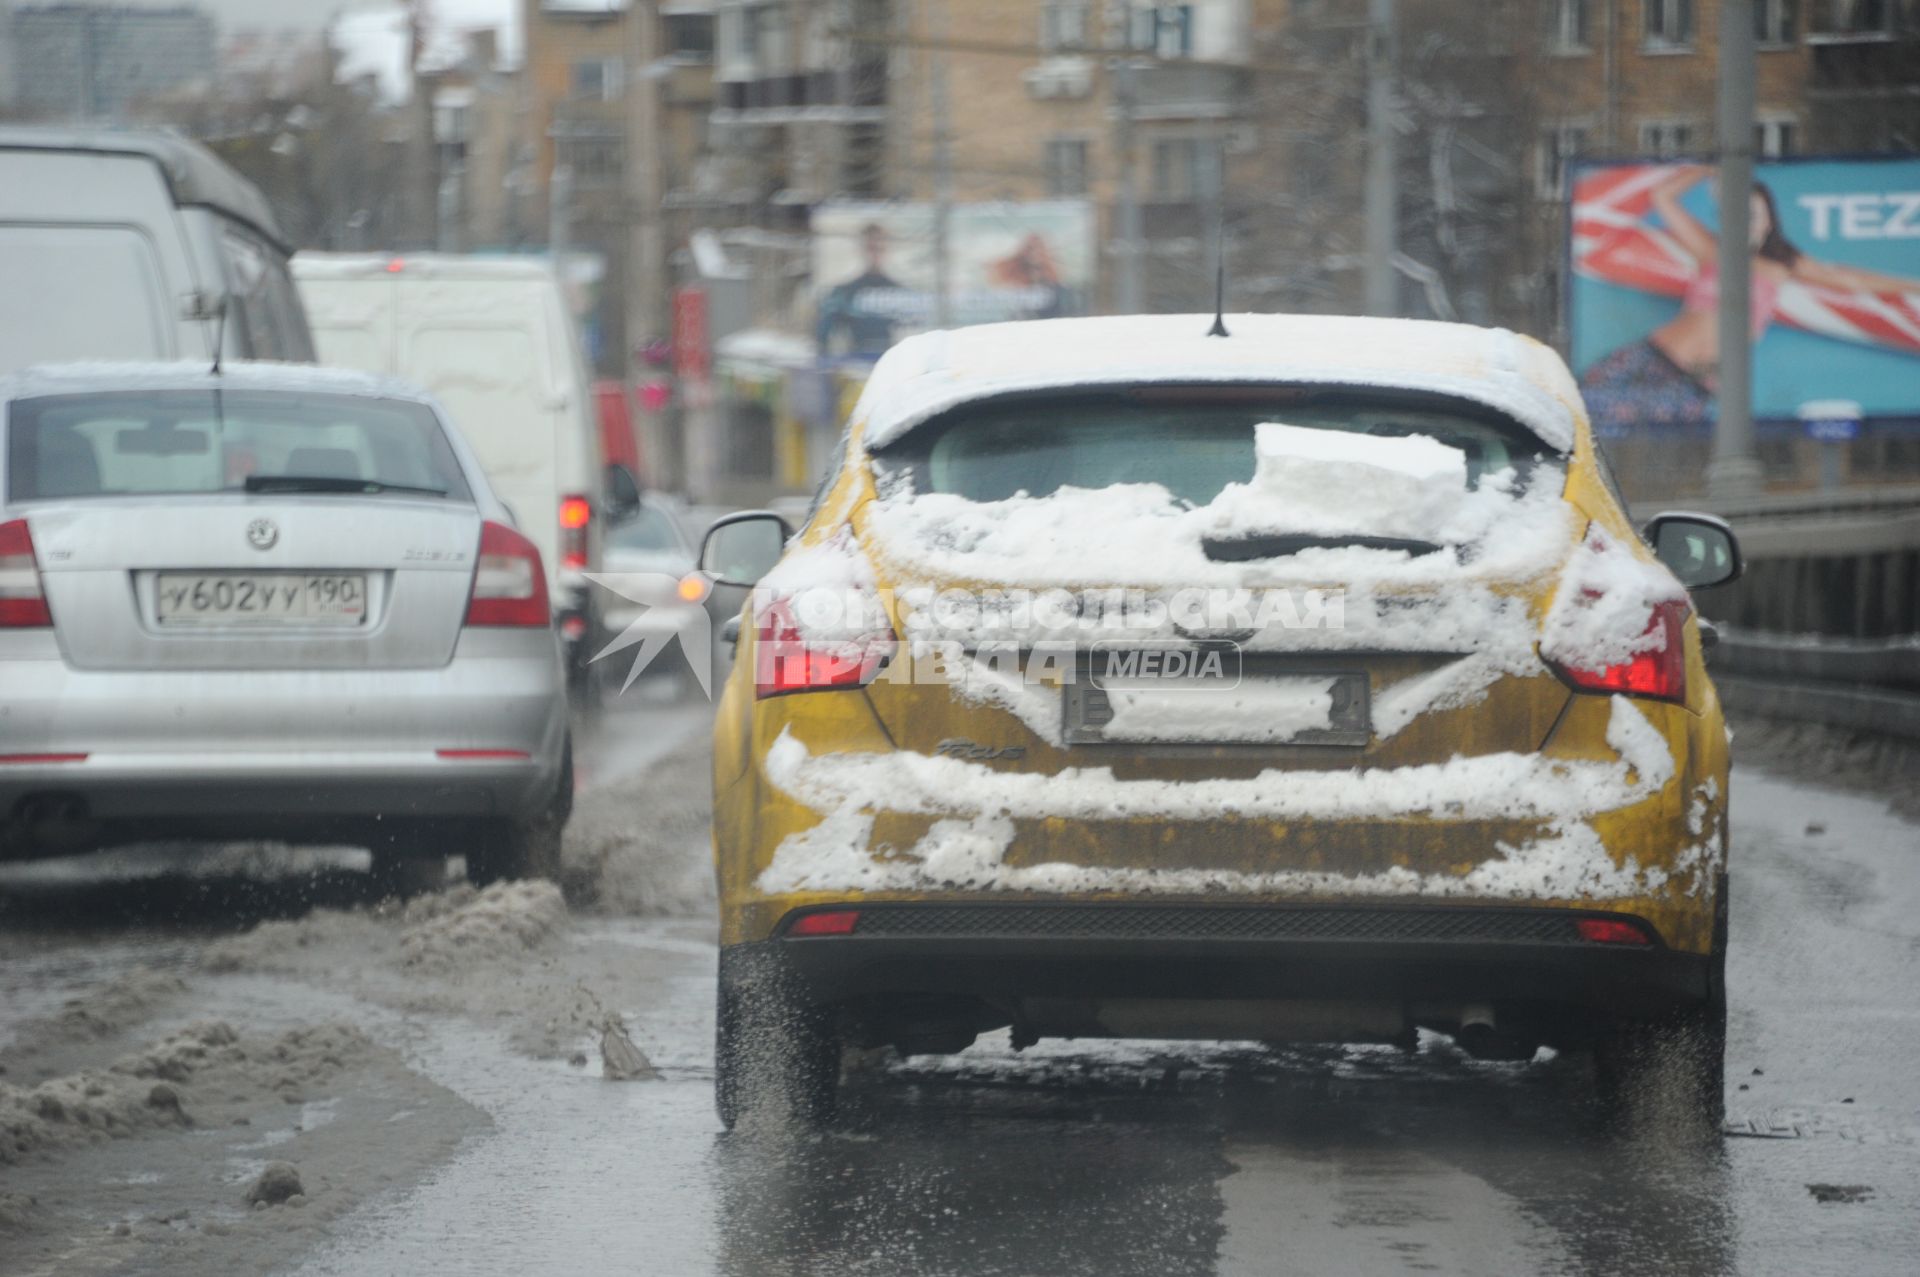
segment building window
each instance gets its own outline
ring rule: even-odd
[[[1132,11],[1128,34],[1130,47],[1135,51],[1149,53],[1161,58],[1181,58],[1191,56],[1193,49],[1193,5],[1157,3],[1137,6]]]
[[[623,170],[622,141],[617,135],[565,135],[556,139],[556,161],[569,168],[575,187],[603,187],[618,184]]]
[[[1691,122],[1671,120],[1647,120],[1639,124],[1639,147],[1643,153],[1660,158],[1670,158],[1686,154],[1695,140]]]
[[[1677,50],[1691,48],[1695,30],[1694,0],[1643,0],[1645,47],[1651,50]]]
[[[1888,0],[1814,0],[1808,32],[1809,38],[1831,41],[1884,39],[1891,35],[1891,5]]]
[[[595,101],[616,101],[622,95],[624,66],[619,59],[588,59],[574,62],[571,69],[571,95],[574,100]]]
[[[1797,0],[1754,0],[1755,42],[1762,47],[1777,47],[1789,46],[1795,41]]]
[[[1588,128],[1582,124],[1563,123],[1550,126],[1543,131],[1537,152],[1536,173],[1536,190],[1542,200],[1557,201],[1566,199],[1568,188],[1568,171],[1573,161],[1585,151],[1588,139]]]
[[[1151,194],[1155,201],[1172,203],[1193,202],[1219,195],[1223,176],[1223,145],[1218,139],[1187,137],[1154,139],[1151,152]]]
[[[1084,49],[1090,47],[1091,21],[1091,5],[1084,0],[1061,0],[1043,4],[1041,12],[1040,45],[1042,50],[1049,53]]]
[[[715,47],[715,27],[713,15],[697,13],[667,14],[664,19],[664,37],[668,56],[679,62],[704,64],[712,61]]]
[[[1762,158],[1777,158],[1793,154],[1796,148],[1797,136],[1797,121],[1791,116],[1762,114],[1755,123],[1755,154]]]
[[[1556,0],[1549,9],[1552,25],[1549,35],[1549,47],[1555,53],[1583,53],[1588,51],[1589,0]]]
[[[1071,138],[1055,138],[1046,140],[1043,161],[1045,177],[1048,194],[1055,197],[1081,196],[1087,193],[1089,173],[1089,146],[1086,140]]]

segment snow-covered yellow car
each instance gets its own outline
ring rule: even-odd
[[[1522,1059],[1541,1046],[1595,1050],[1603,1085],[1628,1095],[1655,1069],[1717,1123],[1724,1024],[1728,738],[1687,591],[1733,579],[1741,564],[1724,523],[1669,514],[1636,531],[1605,469],[1566,366],[1545,346],[1503,331],[1422,322],[1275,316],[1227,317],[1228,336],[1207,336],[1211,316],[1054,319],[909,338],[880,360],[803,529],[761,512],[731,517],[709,532],[702,563],[720,580],[754,585],[716,722],[714,843],[721,909],[717,1078],[723,1120],[763,1107],[816,1119],[831,1110],[846,1045],[945,1054],[1005,1026],[1017,1046],[1047,1035],[1404,1042],[1431,1028],[1481,1056]]]

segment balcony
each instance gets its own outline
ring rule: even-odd
[[[859,63],[848,68],[805,71],[715,82],[713,121],[722,124],[761,124],[816,120],[832,122],[876,122],[884,120],[887,97],[887,73],[884,61]]]
[[[1134,74],[1135,119],[1144,120],[1201,120],[1233,118],[1244,111],[1250,86],[1250,72],[1242,68],[1207,65],[1182,64],[1175,62],[1140,66]]]

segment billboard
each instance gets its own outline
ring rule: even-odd
[[[812,211],[812,273],[816,344],[823,357],[875,358],[897,339],[936,324],[935,212],[930,204],[837,202],[820,205]],[[1094,280],[1096,241],[1093,205],[1085,200],[952,205],[948,219],[949,315],[954,325],[1085,314]]]
[[[1751,282],[1755,416],[1790,420],[1812,400],[1856,400],[1868,416],[1920,416],[1920,158],[1788,161],[1757,163],[1752,197]],[[1637,162],[1580,166],[1572,197],[1570,324],[1572,362],[1596,428],[1605,433],[1704,425],[1712,420],[1718,347],[1717,209],[1714,168],[1705,165]]]

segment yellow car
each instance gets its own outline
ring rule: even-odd
[[[1402,1043],[1431,1028],[1487,1059],[1591,1047],[1609,1094],[1662,1091],[1717,1127],[1724,1037],[1728,738],[1687,591],[1733,580],[1741,562],[1727,526],[1703,515],[1664,515],[1637,532],[1611,482],[1565,365],[1545,346],[1501,330],[1411,321],[1245,315],[1208,336],[1209,316],[1065,318],[911,337],[881,359],[850,421],[842,452],[797,536],[772,513],[737,514],[710,530],[701,562],[721,582],[754,585],[715,726],[714,845],[721,911],[716,1098],[725,1123],[762,1111],[819,1119],[831,1113],[845,1046],[949,1054],[1002,1027],[1017,1048],[1046,1036]],[[1640,1086],[1654,1070],[1685,1088]]]

